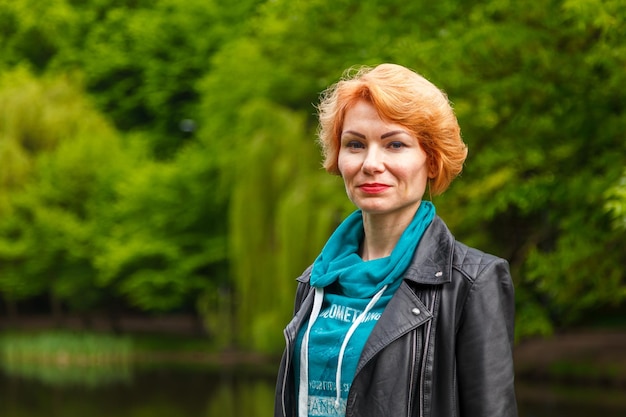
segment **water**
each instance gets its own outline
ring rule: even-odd
[[[263,417],[272,415],[274,383],[273,377],[261,375],[251,372],[227,373],[189,368],[162,367],[134,370],[131,374],[123,373],[117,381],[112,381],[109,374],[105,382],[97,383],[93,376],[85,383],[81,383],[74,377],[61,379],[61,383],[53,383],[29,376],[10,375],[0,371],[0,416],[5,417],[129,417],[204,416],[209,417],[254,416]]]
[[[166,417],[271,417],[273,413],[274,377],[266,372],[244,371],[230,372],[210,370],[193,367],[161,367],[143,368],[119,372],[118,378],[112,378],[110,371],[103,380],[91,374],[82,382],[75,372],[69,377],[52,379],[29,374],[0,371],[0,417]],[[518,383],[518,393],[520,417],[587,417],[592,414],[604,417],[623,417],[626,413],[626,399],[622,391],[616,388],[569,387],[554,385],[548,386],[535,383]]]
[[[549,384],[538,382],[521,381],[517,383],[518,408],[520,417],[587,417],[591,416],[610,417],[626,417],[626,398],[624,387],[608,386],[596,386]]]

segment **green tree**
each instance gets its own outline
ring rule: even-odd
[[[556,326],[576,324],[590,312],[624,305],[623,230],[620,225],[621,181],[626,153],[624,105],[626,6],[619,0],[555,0],[535,2],[441,0],[437,2],[326,0],[249,0],[235,4],[198,0],[121,1],[115,0],[70,1],[0,0],[0,153],[0,292],[15,299],[51,290],[61,298],[79,290],[78,277],[91,270],[101,288],[118,293],[140,310],[170,311],[195,302],[213,330],[235,308],[239,343],[272,352],[283,342],[274,338],[289,317],[295,277],[311,262],[336,224],[351,210],[340,181],[322,172],[316,147],[314,106],[319,94],[348,67],[390,61],[412,67],[448,92],[455,106],[470,153],[464,173],[446,194],[435,199],[438,211],[462,241],[510,259],[518,292],[518,336],[550,332]],[[84,83],[94,102],[125,132],[140,130],[144,134],[118,136],[77,89],[69,81]],[[61,265],[66,277],[53,282],[42,278],[52,264]],[[76,180],[55,188],[55,182],[75,172]],[[104,137],[115,137],[110,152],[101,151]],[[24,67],[44,76],[36,81]],[[155,150],[162,158],[156,162],[149,152]],[[78,162],[83,158],[91,162],[89,169]],[[56,241],[42,249],[44,239]]]
[[[84,74],[85,85],[100,107],[122,131],[137,129],[151,131],[152,146],[160,156],[172,157],[176,149],[192,135],[181,123],[186,120],[204,117],[194,110],[198,100],[196,83],[211,67],[211,58],[225,40],[238,35],[243,22],[253,13],[259,0],[246,0],[226,5],[216,0],[174,0],[140,1],[97,0],[86,2],[56,0],[43,2],[36,0],[0,0],[0,68],[28,64],[37,72],[64,72],[77,70]]]
[[[10,191],[18,189],[30,179],[36,155],[56,149],[59,143],[69,137],[76,137],[86,133],[98,132],[109,133],[111,128],[101,115],[96,112],[89,100],[81,91],[77,81],[71,81],[69,75],[37,79],[24,66],[0,73],[0,112],[3,116],[0,120],[0,190],[0,213],[7,207]]]
[[[95,260],[99,273],[99,285],[113,288],[127,299],[131,305],[145,311],[167,312],[195,306],[197,299],[206,291],[216,290],[226,279],[225,260],[226,246],[225,233],[226,222],[223,216],[223,196],[217,192],[216,174],[211,162],[212,154],[194,145],[181,151],[174,162],[143,161],[115,185],[115,198],[108,208],[112,223],[110,229],[103,234],[101,251]]]
[[[240,345],[267,352],[278,352],[284,343],[275,333],[289,320],[292,309],[295,279],[316,256],[330,232],[349,207],[347,199],[339,194],[341,183],[321,171],[315,144],[305,134],[303,114],[295,113],[260,99],[249,103],[242,110],[236,135],[246,139],[247,145],[237,151],[237,162],[230,167],[235,178],[229,208],[230,258],[236,293],[236,320]]]
[[[231,129],[250,122],[241,109],[261,98],[305,117],[300,136],[314,141],[313,105],[320,91],[337,78],[345,67],[391,61],[415,68],[450,94],[471,152],[463,175],[444,196],[435,199],[438,210],[461,240],[510,259],[518,292],[518,336],[551,332],[554,326],[573,325],[588,311],[622,305],[624,272],[620,262],[624,257],[623,236],[611,229],[605,206],[607,189],[617,181],[625,161],[623,90],[625,57],[623,41],[626,13],[620,1],[578,0],[534,3],[497,0],[477,3],[450,0],[433,3],[378,2],[280,1],[266,2],[244,36],[233,41],[216,54],[213,68],[203,83],[205,94],[203,111],[214,116],[201,132],[202,140],[219,148],[219,132],[235,132],[228,145],[234,158],[247,151],[251,137]],[[248,172],[240,173],[224,166],[224,179],[230,184],[247,183]],[[290,191],[285,185],[266,196],[276,202]],[[261,232],[257,237],[270,247],[276,238]],[[307,223],[317,212],[302,212],[301,222]],[[233,227],[233,239],[243,239],[247,236]],[[314,178],[315,167],[301,177]],[[259,197],[254,204],[271,207]],[[231,252],[231,262],[237,262],[239,254]],[[267,112],[265,117],[276,117],[277,111]],[[275,257],[289,256],[277,250]]]
[[[470,157],[462,179],[464,186],[454,188],[444,201],[456,232],[471,243],[511,259],[518,290],[518,335],[550,331],[553,326],[570,326],[583,318],[585,313],[618,306],[624,302],[622,260],[625,254],[620,234],[611,229],[609,218],[604,210],[606,190],[617,180],[625,163],[626,145],[623,139],[625,94],[617,86],[625,82],[623,69],[626,62],[623,43],[626,8],[619,2],[574,1],[525,4],[495,1],[472,9],[465,19],[449,24],[444,40],[429,42],[416,57],[422,65],[433,65],[431,73],[453,82],[448,90],[455,103],[470,150]]]
[[[22,69],[3,74],[0,84],[0,110],[5,117],[0,120],[0,157],[2,161],[2,193],[4,197],[0,220],[0,291],[13,310],[15,301],[41,294],[50,294],[53,305],[59,308],[62,302],[77,310],[92,307],[98,297],[95,282],[95,272],[91,262],[95,248],[94,240],[98,219],[95,209],[106,205],[107,185],[114,179],[119,161],[123,160],[119,140],[111,126],[95,109],[79,88],[72,85],[67,78],[37,79]]]
[[[15,66],[28,64],[37,74],[43,72],[57,56],[65,50],[75,48],[75,43],[84,35],[87,22],[77,12],[70,2],[66,0],[52,0],[44,2],[33,0],[0,0],[0,68],[11,68]]]
[[[616,229],[622,230],[626,230],[626,172],[625,170],[618,183],[607,191],[607,199],[606,208],[613,218],[613,224]]]

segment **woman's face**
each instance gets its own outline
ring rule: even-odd
[[[338,158],[338,167],[345,184],[347,194],[351,201],[366,214],[375,215],[385,214],[413,216],[420,203],[424,193],[429,175],[427,156],[416,138],[401,125],[382,120],[373,105],[367,101],[361,100],[346,111],[343,125]]]

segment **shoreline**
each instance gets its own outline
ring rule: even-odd
[[[516,377],[524,381],[543,381],[562,382],[570,384],[608,386],[606,385],[626,386],[626,329],[606,329],[581,329],[562,332],[546,338],[535,338],[522,341],[514,349],[514,357]]]
[[[0,331],[4,333],[9,330],[22,331],[58,330],[102,332],[135,338],[139,343],[136,359],[138,363],[145,364],[162,362],[176,364],[194,364],[225,369],[236,369],[248,367],[271,370],[273,365],[278,363],[280,356],[235,349],[215,350],[200,325],[197,318],[191,315],[153,317],[131,316],[120,317],[114,330],[109,319],[93,316],[89,322],[76,317],[65,317],[59,322],[50,317],[23,317],[11,322],[5,317],[0,318]],[[571,384],[602,386],[626,386],[626,328],[582,328],[560,332],[545,338],[531,338],[523,340],[514,347],[515,374],[518,380],[532,382],[563,382]],[[166,343],[142,343],[145,339],[161,341]]]

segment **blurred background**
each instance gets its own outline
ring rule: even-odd
[[[349,67],[394,62],[412,68],[446,91],[455,108],[470,153],[463,174],[444,195],[434,199],[437,210],[459,240],[509,260],[517,291],[516,366],[520,417],[625,415],[626,373],[626,2],[619,0],[470,1],[452,0],[0,0],[0,414],[4,417],[65,416],[272,416],[275,371],[284,343],[282,329],[291,317],[296,277],[314,260],[328,236],[352,208],[340,180],[323,172],[316,137],[315,105],[321,92]]]

